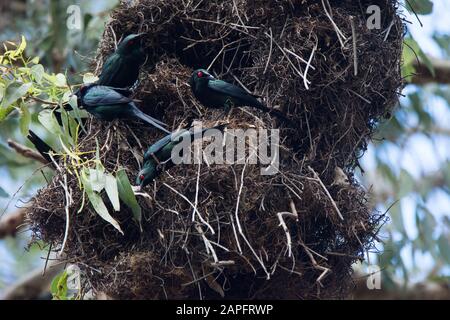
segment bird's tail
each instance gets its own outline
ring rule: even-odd
[[[170,134],[172,132],[168,131],[165,127],[168,125],[148,115],[143,112],[133,103],[133,112],[135,116],[148,123],[166,133]]]
[[[55,153],[53,149],[38,136],[31,130],[29,130],[29,133],[27,137],[32,143],[40,154],[50,163],[52,163],[52,160],[49,154],[50,151],[54,153]],[[54,157],[55,161],[58,161],[57,157]]]
[[[196,132],[192,132],[191,130],[191,138],[194,140],[198,138],[204,137],[204,134],[208,131],[213,129],[217,129],[218,130],[223,131],[227,124],[221,124],[210,128],[206,128],[202,129],[201,134],[202,135],[197,135]]]
[[[275,116],[281,120],[292,125],[295,125],[295,123],[290,119],[282,112],[278,110],[269,108],[264,105],[261,103],[258,104],[253,106],[267,113],[271,114]]]

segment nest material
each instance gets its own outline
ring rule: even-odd
[[[181,165],[170,169],[145,190],[152,198],[138,197],[144,213],[142,234],[126,207],[114,214],[124,231],[124,236],[98,217],[88,205],[82,213],[75,213],[82,198],[74,178],[68,177],[74,203],[70,210],[70,226],[65,249],[68,261],[78,264],[85,272],[86,285],[116,298],[131,299],[191,298],[344,298],[351,284],[352,263],[363,258],[365,250],[372,248],[383,216],[368,207],[366,194],[353,177],[353,172],[377,123],[391,112],[397,101],[397,91],[401,88],[400,63],[404,27],[397,13],[396,1],[330,1],[331,6],[322,1],[276,1],[262,0],[214,1],[149,0],[122,3],[113,13],[100,45],[98,61],[103,61],[121,35],[133,32],[146,32],[145,43],[148,56],[136,94],[146,112],[165,121],[175,129],[199,119],[206,125],[215,124],[222,111],[204,109],[192,96],[187,81],[194,68],[211,66],[211,70],[225,80],[243,83],[248,89],[261,95],[268,106],[284,111],[296,124],[288,126],[267,114],[247,108],[235,109],[231,114],[229,128],[281,128],[280,174],[262,177],[259,165]],[[131,181],[135,179],[143,149],[161,137],[160,133],[137,122],[127,121],[112,125],[91,119],[88,124],[89,134],[81,139],[81,150],[95,150],[95,137],[100,143],[103,163],[110,172],[125,166]],[[38,193],[35,206],[28,214],[36,238],[60,248],[65,234],[64,190],[59,185],[64,173],[58,173],[50,184]],[[367,30],[365,8],[375,4],[381,8],[381,29]],[[337,181],[334,176],[343,168],[350,182]],[[342,32],[342,45],[337,37]]]

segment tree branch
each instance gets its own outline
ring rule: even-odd
[[[21,208],[16,211],[10,214],[9,214],[0,220],[0,239],[2,239],[8,236],[15,236],[15,235],[20,228],[24,225],[26,208]]]
[[[58,261],[53,261],[55,262],[50,262],[46,269],[44,275],[41,267],[31,272],[16,283],[12,286],[6,289],[2,296],[0,298],[2,300],[25,300],[38,299],[45,292],[49,291],[49,287],[51,283],[55,276],[63,270],[65,264]]]
[[[48,162],[42,155],[35,151],[12,140],[8,138],[7,144],[18,153],[27,158],[35,160],[42,163],[46,165],[48,164]]]
[[[433,75],[428,69],[426,65],[422,62],[414,61],[413,65],[416,70],[416,75],[412,77],[411,82],[413,84],[417,84],[421,85],[431,83],[450,84],[450,61],[448,60],[441,59],[429,57],[434,69],[435,75]]]

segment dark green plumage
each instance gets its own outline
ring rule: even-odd
[[[110,121],[114,119],[133,118],[138,118],[167,133],[171,133],[162,126],[168,126],[160,121],[144,113],[139,109],[131,98],[127,97],[110,87],[94,84],[89,84],[81,87],[77,94],[78,100],[78,104],[86,109],[90,113],[96,117],[103,120]]]
[[[266,112],[271,113],[285,120],[289,121],[284,114],[277,110],[270,109],[263,105],[257,98],[257,96],[250,94],[241,88],[237,86],[215,78],[207,71],[203,69],[196,69],[193,73],[190,79],[190,83],[191,89],[194,95],[205,107],[212,108],[222,108],[228,112],[233,107],[247,106],[256,108]]]
[[[159,140],[148,148],[144,155],[143,166],[137,177],[136,182],[141,188],[153,181],[163,170],[167,170],[175,165],[171,160],[172,156],[172,151],[176,145],[187,139],[191,142],[198,138],[203,137],[204,133],[209,130],[214,129],[222,130],[225,125],[220,125],[215,127],[202,129],[201,134],[184,129],[172,133]]]
[[[141,67],[145,60],[145,54],[142,48],[141,38],[145,34],[142,33],[138,34],[130,34],[122,40],[115,51],[110,55],[108,57],[104,63],[100,74],[96,84],[110,87],[121,93],[122,95],[129,96],[131,92],[130,88],[135,84],[138,79],[140,67]],[[68,103],[64,104],[64,110],[69,111],[73,109]],[[78,95],[79,93],[79,89],[73,94]]]
[[[120,43],[116,51],[107,58],[103,65],[102,71],[96,84],[119,88],[127,88],[132,87],[137,80],[139,75],[139,70],[145,59],[145,54],[142,48],[141,40],[142,34],[131,34],[124,38]]]

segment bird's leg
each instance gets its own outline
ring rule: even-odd
[[[215,120],[216,121],[226,119],[226,122],[229,122],[229,119],[232,109],[234,106],[233,102],[229,99],[227,99],[223,106],[222,112],[219,114]]]
[[[224,105],[224,114],[227,124],[230,120],[229,119],[231,115],[232,109],[234,106],[233,102],[229,99],[227,99]]]

